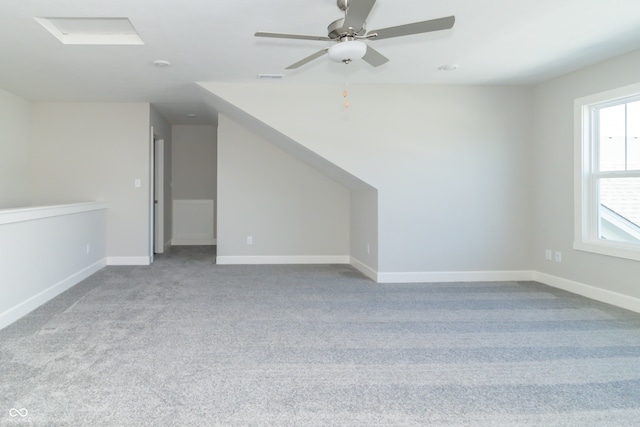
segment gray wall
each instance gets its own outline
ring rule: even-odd
[[[378,191],[373,189],[371,190],[352,190],[350,196],[350,255],[353,262],[360,263],[361,270],[368,272],[370,277],[375,279],[375,274],[378,270]]]
[[[197,126],[177,125],[172,128],[173,139],[172,160],[173,164],[172,168],[173,198],[177,200],[216,200],[217,158],[217,129],[212,126]]]
[[[0,89],[0,209],[26,206],[30,205],[30,144],[29,137],[30,115],[28,102],[10,93]]]
[[[172,187],[171,183],[172,171],[172,129],[170,124],[159,114],[155,108],[150,107],[150,123],[153,128],[155,136],[159,139],[164,140],[164,185],[163,189],[164,203],[164,223],[163,225],[165,245],[171,240],[172,232]]]
[[[540,272],[638,298],[640,297],[640,262],[574,250],[574,99],[640,82],[640,50],[630,54],[622,56],[539,85],[535,91],[535,201],[534,268]],[[563,252],[562,263],[549,262],[544,259],[545,248]]]
[[[222,115],[220,115],[218,129],[218,256],[249,257],[280,256],[349,256],[349,215],[350,195],[347,189]],[[253,236],[253,245],[247,245],[246,236]]]
[[[291,138],[377,188],[378,215],[369,217],[360,229],[349,224],[363,205],[375,203],[374,191],[355,194],[335,187],[327,205],[336,204],[336,229],[358,240],[357,246],[340,240],[333,252],[347,251],[376,267],[375,253],[379,251],[377,269],[384,272],[417,271],[513,270],[530,269],[640,298],[637,282],[640,272],[638,262],[573,250],[573,99],[638,82],[640,52],[635,52],[531,88],[509,87],[459,87],[351,85],[349,111],[343,108],[339,85],[208,85],[216,93]],[[110,202],[108,256],[147,256],[148,228],[148,104],[103,104],[29,103],[5,92],[0,92],[3,117],[0,126],[1,146],[9,154],[0,158],[0,200],[3,204],[26,203],[24,193],[32,192],[35,204],[75,202],[81,200],[104,200]],[[312,171],[299,172],[297,163],[268,151],[263,160],[273,156],[286,166],[288,180],[261,161],[243,143],[262,149],[262,139],[227,120],[225,130],[228,141],[240,141],[240,146],[223,145],[221,152],[231,160],[219,176],[230,178],[222,188],[229,202],[224,214],[231,227],[227,230],[228,254],[281,254],[282,235],[289,244],[291,237],[282,233],[288,220],[305,235],[316,223],[297,224],[305,215],[294,202],[281,218],[279,198],[309,197],[293,184]],[[563,251],[563,263],[548,263],[543,258],[545,248]],[[376,230],[379,246],[366,255],[362,245]],[[249,232],[256,238],[254,247],[248,249],[244,239]],[[301,254],[307,251],[304,245],[288,248],[289,253]],[[142,189],[133,188],[134,178],[142,178]],[[265,182],[263,172],[276,173]],[[278,189],[274,198],[264,195]],[[274,232],[268,229],[273,224],[280,228]],[[302,215],[289,220],[288,215]]]
[[[341,85],[274,85],[208,83],[202,85],[216,95],[369,184],[378,190],[378,270],[385,273],[406,272],[488,271],[530,270],[532,265],[533,195],[532,149],[533,131],[533,90],[526,87],[431,86],[413,85],[350,85],[350,108],[344,109]]]
[[[107,226],[107,257],[118,262],[141,262],[149,256],[150,132],[149,103],[33,103],[32,108],[32,163],[33,203],[42,205],[49,204],[72,203],[82,201],[104,201],[109,203]],[[137,188],[133,185],[136,179],[140,179],[141,186]]]

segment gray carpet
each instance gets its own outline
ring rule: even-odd
[[[177,247],[146,267],[108,267],[0,332],[0,425],[110,426],[165,425],[277,426],[464,425],[623,426],[640,425],[640,315],[529,282],[418,284],[375,284],[347,266],[216,266],[209,247]]]

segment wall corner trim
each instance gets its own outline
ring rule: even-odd
[[[361,261],[351,256],[350,261],[350,265],[372,280],[378,282],[378,272]]]

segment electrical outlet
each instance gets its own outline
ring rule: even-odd
[[[545,259],[548,261],[552,261],[552,250],[550,249],[546,249],[545,252]]]
[[[367,254],[370,254],[370,244],[367,244],[366,247]]]
[[[556,251],[555,254],[555,262],[560,263],[562,262],[562,253],[560,251]]]
[[[247,236],[246,242],[247,240],[247,245],[252,245],[253,243],[253,237],[251,236]]]
[[[87,243],[86,248],[86,252],[88,255],[91,251],[91,245],[88,243]]]

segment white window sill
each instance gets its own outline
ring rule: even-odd
[[[640,247],[637,245],[613,242],[608,242],[599,241],[595,242],[574,242],[573,248],[577,250],[615,257],[640,261]]]

